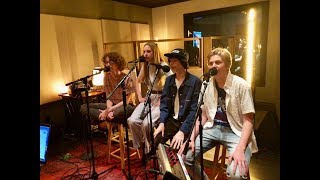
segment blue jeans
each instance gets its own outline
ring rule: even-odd
[[[235,134],[231,129],[230,127],[227,127],[219,125],[213,125],[213,127],[206,129],[203,130],[203,139],[202,143],[203,147],[203,153],[204,153],[216,146],[218,143],[222,144],[227,147],[226,148],[228,152],[229,155],[233,153],[238,144],[240,140],[240,137]],[[200,177],[200,164],[195,162],[194,160],[197,159],[200,154],[200,136],[197,136],[195,143],[195,151],[193,154],[190,148],[188,152],[187,152],[185,160],[185,163],[189,170],[195,163],[194,171],[195,169],[194,179],[199,179],[196,177]],[[239,170],[237,167],[235,175],[232,172],[234,161],[232,161],[231,165],[228,165],[227,169],[227,173],[228,179],[246,179],[246,177],[240,177]],[[251,149],[247,146],[245,153],[245,157],[248,168],[249,167],[251,155]],[[204,179],[208,179],[207,175],[204,172]],[[192,174],[191,172],[188,173]]]

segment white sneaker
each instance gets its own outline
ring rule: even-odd
[[[98,125],[91,125],[91,131],[93,132],[97,132],[98,130]]]

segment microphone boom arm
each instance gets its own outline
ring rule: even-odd
[[[144,106],[142,111],[140,115],[140,119],[143,120],[144,120],[144,119],[148,113],[149,112],[145,113],[145,109],[147,105],[151,95],[152,91],[152,87],[153,87],[157,76],[159,72],[159,71],[158,67],[156,70],[155,77],[151,85],[151,89],[148,89],[145,102],[144,101]]]
[[[206,79],[203,83],[203,88],[201,92],[200,90],[200,99],[198,102],[198,103],[192,126],[191,131],[191,132],[185,142],[184,141],[185,145],[183,153],[184,154],[186,155],[189,148],[189,144],[192,133],[193,130],[196,123],[197,117],[199,116],[198,120],[199,122],[199,128],[200,146],[200,161],[201,171],[200,169],[201,175],[201,180],[205,179],[204,178],[203,169],[204,171],[203,157],[203,153],[202,136],[202,128],[203,130],[201,114],[199,113],[202,113],[201,108],[200,108],[203,103],[203,97],[207,87],[209,83],[210,76],[207,78]],[[211,73],[210,75],[214,75],[217,73],[215,72],[216,73]]]
[[[129,75],[130,76],[132,71],[136,68],[137,64],[135,63],[133,67],[132,67],[128,73],[129,74],[126,74],[118,84],[109,94],[106,98],[107,101],[113,94],[114,94],[115,90],[119,88],[126,79]]]
[[[70,82],[64,85],[67,86],[68,86],[75,83],[79,81],[83,81],[95,75],[100,74],[101,71],[99,69],[99,72],[89,75],[86,76],[77,80]]]

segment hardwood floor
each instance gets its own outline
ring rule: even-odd
[[[251,179],[256,180],[260,180],[264,179],[268,180],[268,179],[272,180],[276,180],[280,179],[280,153],[278,152],[274,152],[266,150],[261,150],[261,152],[254,154],[251,160],[250,171]]]
[[[249,169],[250,173],[250,179],[253,180],[279,180],[280,178],[280,152],[275,152],[270,150],[264,149],[260,149],[259,152],[252,155],[251,161]],[[214,148],[204,154],[204,160],[210,161],[212,162],[213,160],[214,152]]]

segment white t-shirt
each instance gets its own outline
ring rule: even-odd
[[[174,114],[176,114],[172,117],[175,119],[178,119],[179,109],[179,89],[183,81],[181,82],[179,82],[175,77],[175,82],[177,87],[177,91],[174,104]]]

